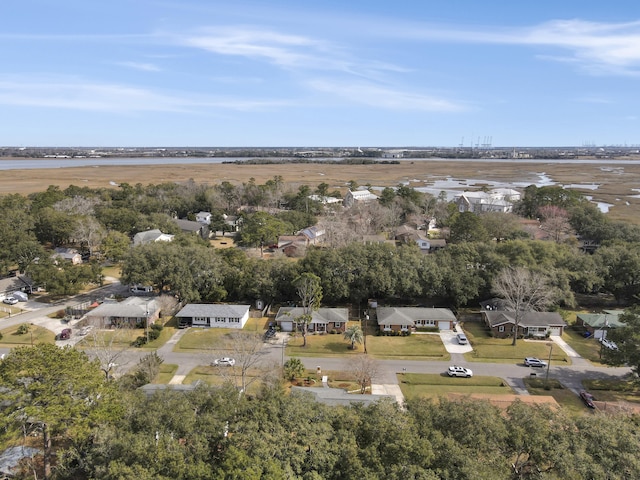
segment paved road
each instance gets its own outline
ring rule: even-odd
[[[451,333],[442,333],[446,349],[450,351],[451,361],[379,360],[379,377],[374,381],[378,384],[394,385],[398,383],[396,374],[401,372],[416,373],[443,373],[450,363],[471,368],[475,375],[488,375],[503,378],[517,393],[527,394],[522,380],[534,372],[539,376],[546,376],[547,369],[529,368],[522,365],[491,363],[466,362],[460,347],[456,347]],[[35,309],[1,320],[0,327],[5,328],[23,323],[35,323],[58,333],[65,325],[60,320],[48,318],[47,315],[67,306],[125,292],[127,288],[115,283],[93,291],[85,295],[80,295],[52,306],[30,305]],[[630,368],[597,367],[578,356],[571,353],[572,365],[551,365],[549,369],[549,378],[556,378],[564,385],[577,393],[582,389],[582,380],[586,378],[620,378],[631,372]],[[213,359],[213,353],[179,353],[172,350],[178,339],[187,329],[178,332],[169,342],[159,349],[158,353],[166,363],[179,365],[176,375],[185,375],[197,366],[209,364]],[[289,358],[284,355],[286,334],[279,334],[278,338],[266,343],[263,349],[261,362],[264,366],[271,367],[281,366]],[[300,357],[306,368],[313,369],[319,367],[323,370],[345,370],[349,368],[348,358],[326,358]],[[131,349],[123,354],[119,361],[118,372],[123,373],[136,364],[141,357],[149,352],[144,349]],[[0,353],[7,353],[9,349],[0,349]],[[61,345],[66,342],[57,342]]]

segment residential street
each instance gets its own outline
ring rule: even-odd
[[[373,383],[383,386],[393,386],[398,384],[397,374],[402,372],[411,373],[443,373],[449,365],[457,365],[471,368],[476,376],[496,376],[504,379],[514,390],[517,394],[528,394],[524,386],[523,379],[534,373],[539,376],[546,376],[547,370],[543,368],[534,368],[511,364],[466,362],[462,353],[458,352],[451,339],[454,335],[450,332],[443,332],[441,336],[451,356],[451,361],[379,360],[379,374]],[[118,282],[93,291],[89,294],[77,296],[54,306],[28,305],[31,310],[2,320],[2,329],[23,323],[32,323],[49,329],[57,333],[66,325],[61,320],[47,317],[47,315],[67,306],[107,296],[117,292],[122,293],[123,288]],[[631,368],[597,367],[581,358],[566,345],[558,348],[569,349],[568,354],[572,360],[572,365],[556,365],[552,363],[549,369],[549,377],[558,379],[566,387],[577,393],[583,388],[581,383],[583,379],[604,378],[619,378],[629,373]],[[164,345],[157,351],[167,364],[177,364],[178,368],[173,383],[178,383],[196,366],[209,364],[213,359],[213,353],[174,353],[173,348],[181,336],[187,332],[187,329],[179,331]],[[281,365],[289,358],[284,355],[285,337],[281,336],[277,341],[265,343],[262,351],[263,357],[261,361],[263,366],[272,367]],[[328,358],[300,357],[306,368],[315,370],[318,366],[324,371],[349,369],[348,358]],[[148,353],[148,350],[132,348],[121,357],[118,372],[123,373],[136,364],[141,357]],[[77,336],[69,342],[57,342],[60,346],[77,341]],[[9,349],[0,349],[0,353],[8,353]]]

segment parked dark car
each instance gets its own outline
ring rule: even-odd
[[[579,393],[581,399],[582,399],[586,406],[590,408],[595,409],[595,402],[594,404],[595,399],[592,394],[584,390]]]
[[[58,335],[58,340],[66,340],[70,339],[72,331],[70,328],[64,328]]]

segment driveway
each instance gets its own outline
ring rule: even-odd
[[[456,333],[463,333],[462,329],[457,325],[454,330],[442,330],[439,334],[447,352],[453,354],[462,354],[467,353],[473,351],[471,344],[461,345],[457,342]]]

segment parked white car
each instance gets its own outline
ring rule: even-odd
[[[3,301],[5,304],[14,305],[18,303],[19,301],[18,299],[12,296],[10,296],[5,298],[4,297]]]
[[[601,338],[600,341],[604,347],[614,350],[618,350],[617,344],[614,342],[605,338]]]
[[[234,366],[235,364],[235,359],[227,357],[224,357],[219,359],[215,359],[212,364],[212,366]]]
[[[547,363],[535,357],[528,357],[524,359],[524,365],[528,367],[546,367]]]
[[[456,336],[458,344],[462,345],[466,345],[468,344],[468,340],[465,334],[463,333],[458,333]]]
[[[448,376],[453,377],[464,377],[468,378],[473,376],[473,374],[472,370],[464,367],[458,366],[450,366],[447,371]]]

